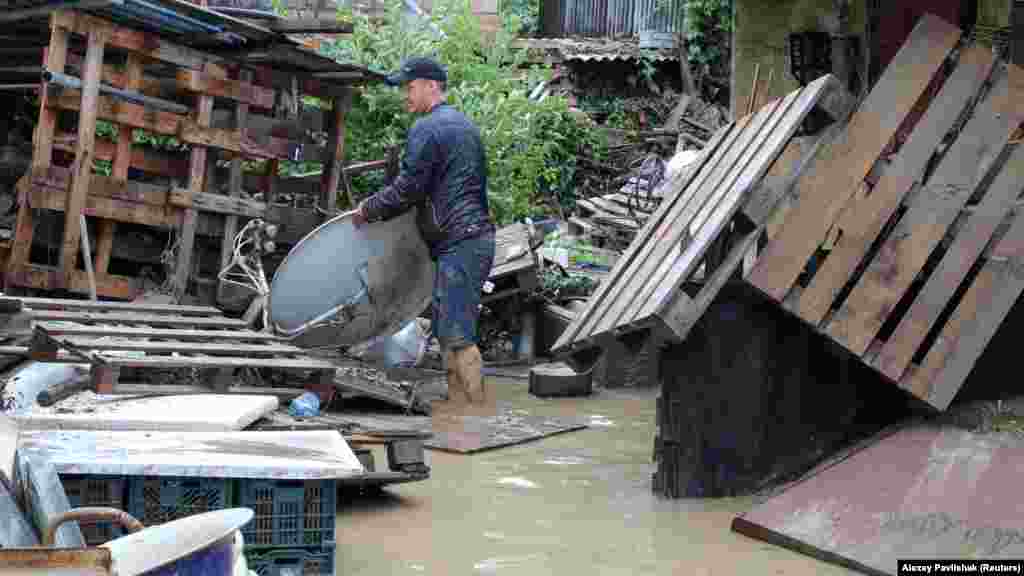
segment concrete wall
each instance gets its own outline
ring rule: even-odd
[[[750,97],[755,67],[760,62],[760,76],[763,91],[770,70],[774,68],[773,81],[766,91],[770,98],[780,97],[799,87],[789,70],[786,41],[790,33],[808,31],[838,32],[839,22],[834,0],[734,0],[733,71],[731,79],[731,109],[736,117],[736,110],[744,110]],[[863,44],[867,24],[866,1],[855,1],[850,3],[849,34],[860,36]]]

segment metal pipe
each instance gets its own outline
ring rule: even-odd
[[[122,100],[179,114],[187,115],[192,111],[189,107],[162,99],[146,96],[137,92],[119,89],[102,83],[99,88],[100,93]],[[82,82],[79,78],[47,70],[42,72],[43,82],[71,89],[82,89]]]

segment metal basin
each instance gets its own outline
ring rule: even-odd
[[[270,322],[275,332],[300,347],[338,347],[359,344],[381,335],[392,334],[422,313],[429,306],[433,286],[434,264],[417,228],[414,209],[391,221],[370,224],[356,230],[351,221],[352,213],[342,214],[321,225],[296,244],[277,269],[271,284],[268,302]]]

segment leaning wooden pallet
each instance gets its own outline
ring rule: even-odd
[[[799,195],[778,236],[769,242],[750,276],[749,282],[907,391],[938,409],[947,408],[1024,288],[1017,274],[1024,223],[1019,213],[1020,182],[1024,172],[1024,150],[1011,140],[1024,120],[1024,70],[996,59],[988,49],[960,41],[960,30],[934,17],[925,16],[834,146],[798,184]],[[817,249],[830,236],[839,239],[827,254]],[[874,165],[884,165],[875,181],[868,177]],[[818,251],[819,263],[811,268],[807,263]],[[891,141],[898,127],[906,139]],[[881,158],[884,152],[893,154],[887,163]]]
[[[334,211],[343,155],[344,118],[350,92],[343,86],[328,87],[313,79],[228,59],[215,52],[197,49],[78,10],[58,9],[49,14],[49,46],[43,51],[40,118],[33,140],[32,169],[18,182],[19,211],[5,278],[7,285],[49,290],[62,289],[80,293],[88,292],[87,274],[78,269],[80,240],[79,215],[86,214],[96,227],[95,262],[97,295],[130,300],[140,291],[139,279],[109,272],[116,223],[137,224],[164,230],[176,238],[173,277],[169,283],[179,299],[198,281],[199,258],[193,256],[203,214],[214,216],[222,236],[222,255],[230,253],[238,218],[275,219],[272,203],[277,161],[304,159],[304,139],[280,128],[289,124],[281,116],[282,102],[291,102],[293,116],[298,95],[308,93],[325,99],[330,132],[324,172],[321,205],[328,214]],[[30,260],[37,211],[42,209],[64,213],[63,239],[57,262],[40,263]],[[274,172],[262,182],[264,202],[242,198],[241,161],[264,160]],[[189,152],[160,152],[132,145],[133,134],[140,131],[151,136],[177,139]],[[215,161],[230,158],[234,167],[224,194],[217,194]],[[235,121],[229,128],[214,122],[214,106],[237,109]],[[58,130],[58,116],[75,112],[78,126],[73,133]],[[117,136],[116,143],[97,136],[98,121],[113,124]],[[110,160],[110,176],[96,173],[95,161]],[[220,269],[224,255],[206,268]],[[209,271],[205,283],[217,283]],[[78,53],[84,40],[85,54]]]
[[[22,356],[43,362],[91,363],[93,388],[100,393],[128,392],[135,388],[120,386],[119,375],[122,369],[206,369],[269,368],[300,373],[313,383],[333,386],[336,364],[326,359],[310,356],[308,351],[289,345],[273,334],[248,330],[243,321],[226,317],[215,308],[190,306],[129,304],[53,299],[21,298],[4,298],[0,301],[7,316],[20,315],[27,323],[6,323],[8,328],[0,329],[0,339],[9,341],[0,345],[0,355]],[[230,391],[211,374],[205,383],[207,391]],[[303,378],[295,378],[295,386],[304,387]],[[43,328],[41,334],[29,328]]]
[[[653,332],[659,340],[682,340],[727,279],[731,277],[763,230],[769,212],[762,206],[774,206],[783,194],[784,186],[762,187],[762,178],[771,171],[787,175],[790,183],[806,162],[791,166],[794,136],[811,110],[818,106],[836,119],[844,117],[850,98],[833,76],[828,76],[769,104],[715,133],[692,170],[665,183],[659,193],[664,199],[639,232],[608,278],[589,300],[586,308],[563,333],[552,350],[558,354],[567,354],[580,365],[592,362],[608,339]],[[694,276],[702,263],[708,263],[702,289],[695,297],[683,292],[682,287]]]

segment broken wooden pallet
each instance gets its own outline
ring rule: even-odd
[[[1024,251],[1024,218],[1019,215],[1020,180],[1024,175],[1024,150],[1011,140],[1024,119],[1024,69],[998,61],[991,51],[978,45],[959,44],[960,30],[928,14],[922,18],[886,72],[852,118],[843,134],[798,184],[798,196],[777,237],[767,244],[748,280],[754,286],[906,390],[939,410],[947,408],[1024,287],[1019,271]],[[825,243],[833,244],[831,251],[818,250]],[[907,133],[905,142],[893,136]]]
[[[269,368],[310,372],[322,383],[332,382],[336,365],[328,360],[311,356],[306,350],[289,345],[273,334],[249,330],[243,321],[226,317],[214,307],[134,304],[27,298],[2,298],[0,304],[6,310],[20,307],[18,314],[34,325],[44,328],[45,332],[61,344],[35,338],[24,341],[29,334],[23,329],[0,329],[0,338],[16,341],[0,344],[0,355],[26,356],[41,362],[88,363],[76,350],[99,357],[93,365],[93,383],[99,393],[118,392],[120,369],[170,369],[175,368],[222,369],[222,375],[238,368]],[[217,382],[214,387],[227,390],[227,382]]]
[[[780,160],[784,162],[790,157],[784,153],[806,116],[817,106],[836,119],[843,118],[850,98],[833,76],[827,76],[768,104],[756,112],[718,131],[703,151],[694,168],[668,183],[661,205],[647,221],[612,272],[552,349],[555,353],[572,355],[580,365],[604,339],[652,329],[666,339],[681,339],[753,247],[767,216],[750,225],[749,219],[733,217],[748,202],[766,203],[756,192],[763,178]],[[701,292],[692,298],[680,289],[708,257],[723,263],[709,273]]]

